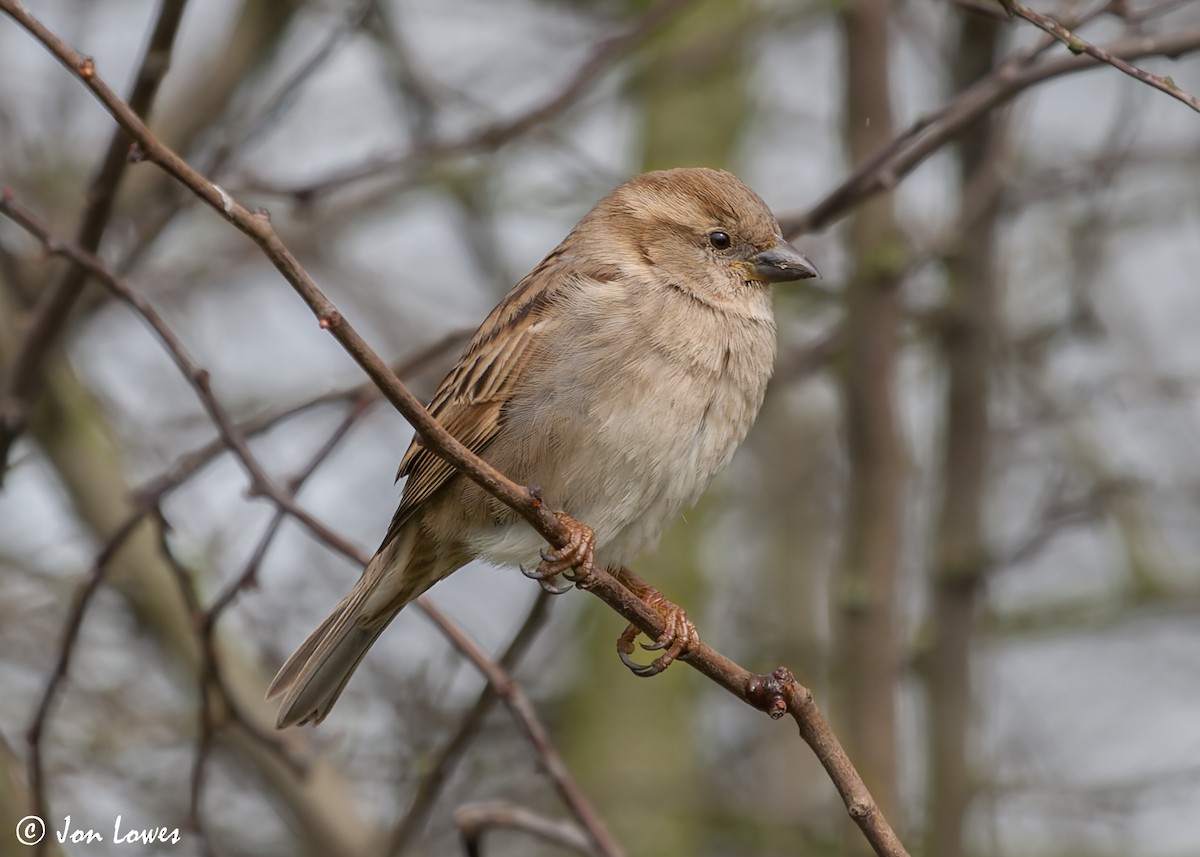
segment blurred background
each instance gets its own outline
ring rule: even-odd
[[[910,852],[923,855],[1194,855],[1200,853],[1200,344],[1200,120],[1186,105],[1106,65],[1091,65],[993,3],[751,0],[365,0],[39,0],[31,9],[128,98],[139,72],[170,64],[150,111],[153,131],[243,203],[268,209],[280,235],[348,318],[425,398],[489,308],[612,186],[645,169],[700,163],[732,169],[764,197],[837,296],[778,289],[779,359],[763,414],[728,472],[635,569],[688,610],[709,644],[755,672],[786,664],[810,687]],[[360,569],[256,495],[191,388],[143,321],[3,218],[0,223],[0,412],[6,414],[0,530],[0,854],[25,853],[10,832],[30,809],[107,835],[104,844],[47,846],[46,854],[128,854],[107,836],[118,813],[126,827],[181,827],[181,842],[142,853],[241,855],[459,854],[456,811],[500,799],[557,820],[568,817],[527,740],[475,671],[416,608],[405,612],[374,649],[322,727],[272,735],[273,707],[260,698],[279,663],[348,589]],[[412,430],[364,387],[362,375],[252,244],[149,164],[125,164],[126,141],[102,172],[114,125],[92,96],[10,17],[0,15],[0,182],[63,236],[95,249],[157,308],[201,366],[267,470],[310,513],[367,553],[375,549],[399,498],[392,477]],[[761,717],[682,665],[649,682],[632,678],[612,650],[623,621],[582,592],[547,601],[516,570],[471,565],[435,588],[430,598],[489,653],[507,658],[583,790],[629,855],[863,854],[866,847],[793,724]],[[1200,92],[1200,4],[1181,0],[1039,3],[1094,44],[1142,50],[1136,64]],[[487,855],[563,853],[521,831],[490,832]],[[105,576],[80,617],[71,610],[99,569]],[[42,734],[27,734],[48,697]]]

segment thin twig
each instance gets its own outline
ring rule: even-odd
[[[277,508],[256,549],[242,572],[226,586],[207,609],[203,609],[190,576],[175,557],[166,540],[167,524],[159,512],[160,549],[169,566],[174,572],[186,604],[193,616],[202,654],[202,664],[199,675],[199,711],[196,749],[194,754],[191,780],[189,826],[201,836],[205,849],[209,847],[202,816],[202,802],[206,767],[215,734],[215,720],[211,690],[216,685],[227,708],[251,735],[258,735],[255,725],[238,713],[232,694],[228,693],[217,665],[215,630],[220,617],[241,591],[252,584],[263,559],[286,514],[282,508]],[[343,439],[351,428],[369,409],[376,398],[361,394],[359,399],[302,471],[288,483],[288,492],[294,495]],[[275,747],[286,762],[292,762],[281,746]]]
[[[190,793],[188,827],[200,837],[204,854],[211,857],[212,852],[203,818],[202,800],[208,762],[220,727],[231,721],[245,730],[247,735],[265,747],[285,765],[300,774],[304,772],[304,763],[291,755],[277,733],[265,733],[237,705],[235,695],[230,692],[221,670],[215,639],[211,632],[191,573],[176,557],[169,544],[169,525],[159,508],[155,507],[158,543],[161,556],[174,577],[198,638],[201,660],[197,676],[198,696],[197,738],[190,778]]]
[[[1052,18],[1037,12],[1021,4],[1016,4],[1013,9],[1015,15],[1033,24],[1062,42],[1074,55],[1086,54],[1101,62],[1105,63],[1134,78],[1179,100],[1195,111],[1200,112],[1200,100],[1180,88],[1171,78],[1152,74],[1097,46],[1080,37]]]
[[[528,809],[507,801],[489,801],[464,805],[455,811],[454,820],[459,830],[467,857],[482,857],[482,836],[490,830],[497,829],[518,830],[555,845],[561,846],[585,855],[596,855],[585,834],[575,825],[565,821],[549,819]]]
[[[417,786],[412,802],[404,817],[397,823],[389,840],[388,855],[398,857],[421,829],[440,792],[452,773],[456,763],[478,732],[488,714],[500,698],[493,684],[487,683],[481,691],[475,703],[460,723],[455,733],[432,760]],[[551,597],[546,591],[540,590],[524,621],[498,662],[503,669],[513,671],[544,624],[547,615]]]
[[[41,369],[86,282],[87,268],[72,263],[58,280],[43,293],[32,313],[0,392],[0,484],[3,484],[7,460],[13,444],[24,431],[33,411],[33,404],[41,384]],[[129,160],[130,136],[119,126],[113,132],[100,167],[88,190],[87,201],[74,243],[90,254],[98,249],[112,214],[117,190]],[[134,114],[144,117],[148,115],[161,82],[170,65],[172,47],[187,0],[164,0],[147,47],[137,70],[128,103]]]
[[[826,228],[863,201],[894,186],[904,177],[984,114],[1029,88],[1048,79],[1096,68],[1099,60],[1089,55],[1059,57],[1032,63],[1039,52],[1036,48],[1009,58],[983,79],[959,93],[932,113],[919,118],[878,153],[856,168],[854,172],[805,213],[779,218],[784,234],[791,238]],[[1152,37],[1138,36],[1121,39],[1105,48],[1107,54],[1127,60],[1156,56],[1174,57],[1200,49],[1200,26]]]
[[[219,617],[241,591],[255,584],[258,570],[286,515],[285,511],[281,506],[276,511],[241,573],[234,578],[217,597],[204,615],[203,632],[209,636]],[[366,414],[377,399],[369,396],[360,396],[339,424],[302,470],[288,482],[287,492],[294,496],[325,459],[333,452],[353,426]]]
[[[271,122],[296,101],[303,86],[330,58],[340,43],[357,30],[375,5],[375,0],[360,0],[356,9],[351,9],[339,25],[332,28],[308,58],[299,64],[296,70],[271,93],[256,111],[252,119],[240,123],[230,122],[224,123],[227,130],[222,136],[209,162],[208,173],[215,175],[228,162],[236,147],[243,146],[271,127]]]
[[[320,195],[363,180],[375,180],[381,172],[416,169],[448,157],[495,149],[525,134],[575,105],[582,94],[612,66],[696,0],[664,0],[653,5],[641,18],[625,31],[601,40],[563,87],[538,105],[515,117],[497,121],[457,139],[427,143],[400,154],[371,160],[295,187],[275,188],[259,185],[249,188],[256,192],[286,195],[307,202]]]
[[[317,408],[333,404],[342,405],[369,395],[374,402],[383,396],[374,384],[367,382],[350,387],[324,392],[298,403],[266,412],[237,424],[238,432],[248,438],[264,433],[287,421]],[[169,468],[133,492],[137,498],[159,498],[190,478],[222,454],[230,451],[219,436],[203,446],[178,458]],[[421,372],[444,357],[450,350],[464,343],[472,331],[460,328],[400,359],[392,367],[398,377],[406,377]]]
[[[173,361],[197,393],[226,446],[232,450],[250,479],[250,494],[265,496],[305,525],[310,531],[329,546],[344,553],[356,554],[356,550],[340,536],[295,503],[294,499],[269,476],[249,449],[248,442],[213,392],[209,373],[195,362],[176,335],[151,305],[122,279],[114,274],[104,261],[74,245],[58,239],[34,213],[13,199],[9,191],[0,192],[0,211],[42,242],[47,254],[67,258],[97,278],[114,296],[134,309],[149,325],[162,342]]]
[[[128,517],[116,530],[94,559],[89,574],[77,592],[57,649],[58,654],[55,665],[45,686],[26,736],[29,749],[28,771],[33,813],[44,819],[49,817],[42,754],[42,740],[59,688],[66,679],[85,614],[102,583],[112,559],[141,523],[144,513],[136,512]],[[38,844],[39,852],[49,847],[51,837],[46,837]]]
[[[443,613],[423,595],[417,602],[424,613],[437,623],[452,645],[482,673],[515,717],[516,722],[537,752],[539,762],[563,800],[587,832],[598,853],[607,857],[623,857],[624,851],[611,836],[595,808],[589,802],[555,747],[550,735],[523,689],[497,664],[486,657],[479,646],[462,630],[448,621]]]

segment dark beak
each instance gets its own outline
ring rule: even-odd
[[[774,247],[759,253],[750,259],[750,264],[756,276],[767,282],[776,283],[820,277],[819,271],[809,260],[783,239],[779,239]]]

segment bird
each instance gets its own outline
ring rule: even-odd
[[[396,479],[406,477],[399,506],[377,551],[350,592],[284,663],[267,690],[268,699],[282,694],[277,727],[322,722],[370,647],[405,605],[472,559],[518,567],[558,594],[603,567],[664,617],[666,632],[647,648],[665,652],[649,665],[630,659],[638,629],[630,625],[618,640],[620,658],[639,675],[655,674],[699,644],[699,635],[684,611],[628,569],[638,555],[655,546],[666,527],[699,499],[714,475],[728,464],[760,410],[777,346],[771,286],[820,276],[814,264],[786,241],[768,205],[732,173],[696,166],[642,173],[615,188],[488,314],[438,388],[427,409],[447,431],[511,480],[533,487],[572,535],[565,547],[551,551],[525,521],[414,438],[400,464]]]

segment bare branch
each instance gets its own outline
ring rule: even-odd
[[[40,384],[41,369],[87,280],[87,267],[72,263],[55,284],[45,290],[33,311],[22,341],[12,361],[0,393],[0,484],[3,484],[9,452],[29,421]],[[74,242],[86,252],[93,253],[98,249],[112,212],[117,190],[129,160],[130,136],[119,126],[113,133],[100,168],[88,190],[86,206]],[[161,82],[169,67],[173,43],[187,0],[164,0],[150,40],[136,74],[128,102],[131,112],[143,117],[148,115]]]
[[[461,722],[455,733],[429,764],[417,787],[415,796],[407,812],[395,827],[390,839],[387,854],[396,857],[401,854],[420,830],[457,761],[479,731],[488,713],[498,700],[498,693],[493,685],[486,683],[475,703]],[[522,625],[499,660],[499,666],[510,671],[514,669],[545,622],[551,598],[550,593],[540,590]]]
[[[38,704],[33,720],[26,734],[26,739],[29,749],[29,778],[34,814],[44,819],[49,816],[42,757],[42,740],[51,711],[61,685],[66,678],[85,614],[102,583],[113,557],[136,530],[143,517],[143,513],[135,513],[126,519],[96,556],[85,581],[76,594],[57,649],[58,654],[55,665]],[[50,843],[44,838],[38,848],[49,848]]]
[[[373,401],[383,397],[378,388],[369,381],[352,387],[323,392],[296,404],[269,411],[237,424],[238,432],[248,439],[265,432],[295,417],[326,405],[353,403],[368,395]],[[137,497],[146,500],[159,498],[184,482],[220,455],[230,450],[220,436],[196,450],[182,456],[165,471],[147,482],[135,492]],[[466,329],[457,329],[394,363],[393,370],[399,378],[421,372],[451,350],[462,345],[472,332]]]
[[[935,111],[920,118],[872,157],[807,212],[779,219],[785,235],[792,237],[826,228],[864,200],[893,187],[904,177],[984,114],[1029,88],[1048,79],[1095,68],[1100,61],[1087,54],[1033,62],[1041,51],[1036,48],[1009,58],[977,83],[963,90]],[[1155,56],[1175,57],[1200,49],[1200,26],[1156,36],[1133,36],[1114,42],[1105,49],[1109,55],[1126,60]]]
[[[1052,18],[1037,12],[1021,4],[1016,4],[1013,9],[1014,14],[1030,22],[1063,43],[1074,55],[1086,54],[1101,62],[1108,64],[1128,75],[1179,100],[1195,111],[1200,112],[1200,101],[1194,96],[1178,87],[1171,78],[1159,76],[1146,71],[1083,39]]]
[[[251,494],[265,496],[299,520],[329,546],[344,553],[354,554],[356,549],[322,523],[298,506],[292,497],[272,480],[251,452],[247,442],[226,410],[212,391],[209,373],[191,358],[176,335],[152,306],[123,280],[111,272],[103,260],[55,237],[46,225],[30,211],[16,202],[7,190],[0,194],[0,211],[42,241],[47,254],[65,257],[98,278],[116,297],[133,308],[152,328],[181,372],[193,387],[217,428],[225,445],[232,450],[249,476]]]
[[[596,855],[584,833],[575,825],[565,821],[548,819],[528,809],[506,801],[490,801],[464,805],[455,812],[454,819],[461,835],[465,851],[469,857],[480,857],[482,853],[482,839],[484,834],[490,830],[499,828],[522,831],[552,844],[561,846],[586,855]]]
[[[489,124],[458,139],[430,142],[398,155],[371,160],[297,187],[273,188],[256,185],[254,191],[288,195],[307,202],[319,195],[364,180],[377,178],[381,172],[414,169],[448,157],[495,149],[525,134],[573,106],[587,89],[628,52],[659,29],[695,0],[665,0],[654,4],[636,23],[625,31],[601,40],[563,87],[543,102],[515,117]]]

